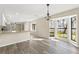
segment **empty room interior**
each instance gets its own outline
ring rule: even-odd
[[[79,52],[79,4],[0,4],[0,54],[78,54]]]

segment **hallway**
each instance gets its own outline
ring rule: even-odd
[[[71,44],[58,40],[54,39],[55,38],[51,39],[46,39],[42,38],[34,37],[31,35],[32,36],[28,38],[31,40],[27,40],[19,43],[8,45],[9,46],[0,47],[0,54],[70,54],[79,53],[79,49],[74,46]],[[22,37],[23,36],[18,36],[21,37]],[[28,35],[23,35],[26,36]],[[15,37],[18,39],[16,36]],[[13,35],[13,34],[12,33],[12,35]],[[23,38],[21,38],[21,39],[22,39]]]

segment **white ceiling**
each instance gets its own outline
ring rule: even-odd
[[[37,19],[41,17],[47,16],[46,15],[47,12],[46,11],[47,9],[45,8],[47,8],[45,4],[3,4],[1,5],[0,3],[0,13],[2,14],[3,13],[7,16],[10,21],[15,21],[13,22],[18,21],[29,21]],[[65,5],[67,4],[61,5],[63,4],[57,4],[55,5],[51,4],[50,7],[50,15],[51,15],[62,12],[68,10],[79,7],[79,5],[77,4],[74,5],[73,3],[73,5],[69,4]]]
[[[53,5],[53,10],[54,8],[53,12],[54,14],[62,12],[69,10],[76,8],[78,8],[79,6],[79,4],[55,4],[57,5]]]

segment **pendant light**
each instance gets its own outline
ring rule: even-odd
[[[49,21],[49,14],[50,16],[49,11],[49,4],[46,4],[47,8],[47,21]]]

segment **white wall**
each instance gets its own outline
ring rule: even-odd
[[[31,22],[31,26],[32,24],[36,24],[36,30],[31,32],[33,33],[31,34],[34,34],[36,36],[45,38],[49,38],[49,23],[45,18],[42,18],[35,20]]]
[[[29,30],[30,26],[29,28],[30,23],[29,22],[25,22],[24,25],[24,31],[29,31]]]

